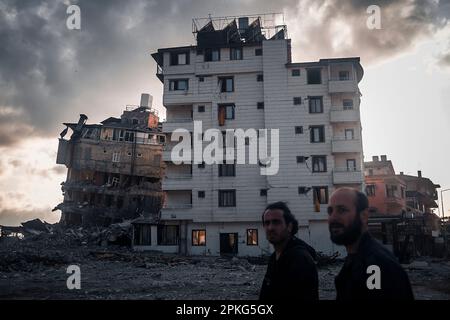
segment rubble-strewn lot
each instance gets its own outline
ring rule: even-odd
[[[156,253],[138,253],[119,247],[106,247],[86,245],[61,246],[56,240],[52,241],[11,241],[11,243],[0,242],[0,299],[239,299],[256,299],[266,267],[264,259],[253,258],[181,257]],[[450,262],[426,259],[411,264],[407,269],[417,299],[450,299]],[[333,279],[341,267],[342,262],[336,262],[319,268],[320,299],[335,299]],[[81,290],[68,290],[66,284],[67,277],[66,268],[71,264],[79,265],[81,269]]]

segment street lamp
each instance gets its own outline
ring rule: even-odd
[[[442,214],[442,218],[444,218],[444,213],[445,213],[444,209],[443,198],[443,192],[450,191],[450,187],[449,189],[445,189],[440,191],[441,195],[441,202]]]

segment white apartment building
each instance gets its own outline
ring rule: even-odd
[[[152,55],[158,65],[157,77],[164,83],[163,103],[166,108],[166,120],[163,124],[163,132],[167,134],[163,159],[166,163],[166,170],[162,185],[166,198],[160,217],[162,226],[152,226],[152,243],[141,248],[192,255],[208,255],[235,254],[241,256],[257,256],[271,253],[272,249],[266,238],[261,219],[264,208],[272,202],[285,201],[300,223],[298,236],[319,251],[329,254],[338,251],[343,253],[345,249],[330,242],[327,221],[327,202],[332,191],[339,186],[350,186],[361,189],[364,183],[360,112],[360,93],[358,85],[364,73],[358,58],[321,59],[315,62],[291,62],[291,41],[287,37],[286,26],[264,26],[264,17],[247,17],[211,19],[201,26],[194,20],[197,45],[160,49]],[[260,164],[211,165],[187,163],[176,165],[171,161],[171,150],[177,142],[170,141],[174,129],[184,128],[192,132],[194,121],[202,121],[203,130],[210,128],[226,129],[247,128],[279,129],[279,169],[276,175],[260,175]]]

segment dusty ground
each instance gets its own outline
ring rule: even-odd
[[[79,247],[59,249],[47,248],[40,250],[26,247],[12,250],[0,246],[0,299],[226,299],[244,300],[257,298],[266,266],[262,259],[191,257],[183,258],[171,255],[163,255],[155,253],[134,253],[127,250],[96,247]],[[426,262],[407,269],[417,299],[437,299],[446,300],[450,299],[450,262],[426,259]],[[343,263],[337,262],[319,269],[320,299],[334,299],[334,278]],[[81,269],[81,290],[68,290],[66,284],[67,276],[66,269],[69,264],[79,265]]]

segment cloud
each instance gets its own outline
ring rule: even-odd
[[[450,51],[446,53],[440,55],[438,59],[438,64],[443,67],[450,68]]]
[[[68,169],[64,166],[58,165],[60,166],[55,166],[51,169],[55,174],[60,175],[66,174],[67,170]]]
[[[55,212],[51,212],[51,208],[30,208],[18,209],[8,208],[0,209],[0,225],[15,226],[19,226],[23,222],[34,219],[38,218],[42,220],[50,223],[54,223],[58,222],[60,218],[60,214]]]
[[[57,137],[62,128],[61,122],[77,121],[79,113],[87,113],[91,121],[100,121],[109,116],[119,115],[125,105],[139,101],[139,92],[149,92],[154,95],[156,104],[161,102],[161,84],[154,74],[156,68],[150,53],[161,47],[194,44],[194,39],[190,29],[192,17],[207,17],[209,13],[218,16],[263,12],[285,12],[289,33],[293,41],[296,61],[315,60],[325,57],[342,56],[361,56],[365,64],[382,61],[411,49],[419,40],[431,35],[435,29],[442,28],[448,21],[450,9],[448,4],[434,0],[419,0],[377,1],[382,11],[382,30],[370,30],[366,28],[367,8],[373,0],[283,0],[276,2],[267,0],[227,1],[223,0],[211,1],[203,0],[155,1],[90,0],[69,1],[81,8],[81,30],[67,30],[66,25],[66,1],[44,0],[25,0],[21,1],[3,0],[0,4],[0,99],[0,146],[12,146],[29,137]]]

